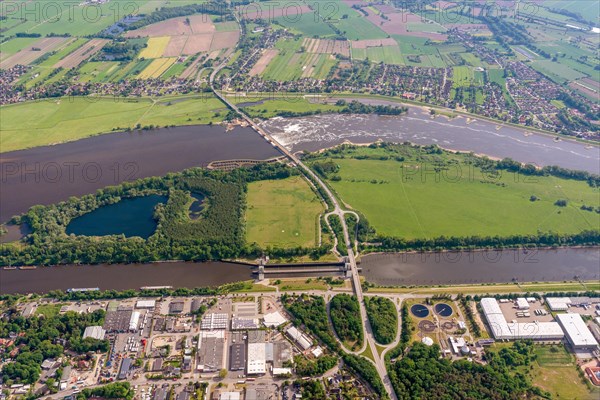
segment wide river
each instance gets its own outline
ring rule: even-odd
[[[402,116],[351,115],[321,115],[299,118],[274,118],[260,124],[279,142],[294,151],[304,150],[313,151],[339,144],[348,141],[355,143],[369,143],[379,140],[394,142],[410,142],[423,145],[436,144],[443,148],[454,150],[467,151],[499,158],[509,157],[521,162],[533,163],[539,166],[556,165],[571,169],[584,170],[595,173],[600,173],[600,147],[587,145],[576,141],[563,139],[556,141],[553,136],[529,132],[510,126],[503,126],[482,120],[469,121],[464,117],[457,117],[450,120],[442,115],[432,119],[430,115],[419,107],[410,107],[409,114]]]
[[[227,133],[222,126],[201,125],[172,128],[164,128],[151,131],[106,134],[68,143],[0,154],[0,176],[2,189],[0,193],[0,222],[5,222],[14,215],[24,213],[35,204],[49,204],[66,200],[70,197],[92,193],[98,189],[130,180],[152,176],[159,176],[193,167],[201,167],[218,160],[243,159],[261,160],[279,156],[279,152],[258,135],[253,129],[238,127]]]

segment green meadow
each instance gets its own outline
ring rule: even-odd
[[[30,102],[0,107],[0,151],[4,152],[77,140],[94,135],[134,127],[138,124],[142,126],[153,125],[157,126],[201,124],[219,121],[223,118],[215,114],[225,107],[217,98],[207,95],[203,98],[177,98],[177,102],[167,98],[155,102],[151,99],[93,98],[74,97]],[[30,118],[33,114],[37,118]]]
[[[402,162],[396,160],[394,156],[386,160],[377,159],[381,154],[381,149],[359,149],[351,153],[345,153],[345,158],[331,160],[339,166],[336,179],[328,181],[346,205],[363,213],[379,234],[409,238],[431,238],[443,235],[448,236],[533,234],[550,231],[562,233],[576,233],[586,229],[597,229],[600,225],[600,214],[580,209],[582,205],[600,207],[600,189],[590,187],[586,182],[556,178],[551,176],[539,177],[516,175],[506,171],[500,171],[498,176],[484,174],[480,169],[466,163],[464,156],[448,155],[446,167],[441,167],[435,159],[420,161],[408,157]],[[566,200],[568,205],[561,207],[554,204],[558,200]],[[361,154],[376,159],[362,159],[350,158]],[[531,202],[531,196],[535,196],[537,200]]]

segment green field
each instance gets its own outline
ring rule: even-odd
[[[535,346],[534,352],[538,358],[531,371],[532,380],[534,384],[551,393],[554,398],[559,399],[582,400],[590,400],[597,399],[600,392],[597,388],[594,392],[590,392],[578,374],[577,369],[572,355],[561,345],[554,345],[552,346]]]
[[[372,23],[364,17],[356,17],[354,18],[342,19],[335,23],[336,27],[341,31],[348,40],[384,39],[388,37],[388,34]]]
[[[314,13],[309,13],[303,14],[297,16],[278,18],[273,21],[284,27],[293,31],[309,37],[322,38],[332,37],[335,36],[335,32],[329,25],[329,24],[321,20],[315,20],[315,16]]]
[[[248,185],[246,221],[246,238],[249,243],[257,243],[261,246],[290,247],[302,246],[307,247],[313,247],[317,245],[318,225],[319,216],[324,209],[323,205],[303,178],[297,176],[281,180],[274,180],[253,182]]]
[[[359,148],[350,153],[343,159],[332,159],[340,167],[336,174],[342,180],[330,182],[343,201],[350,207],[363,213],[379,234],[407,238],[431,238],[443,235],[452,236],[534,234],[538,232],[576,233],[586,229],[597,229],[600,223],[600,214],[581,210],[581,204],[599,207],[599,189],[592,189],[586,182],[548,177],[525,177],[502,171],[500,177],[484,176],[480,169],[465,164],[462,157],[451,156],[439,174],[434,171],[436,167],[428,161],[423,163],[408,158],[403,162],[396,161],[393,154],[390,160],[365,159],[361,160],[350,158],[359,155],[382,155],[381,149],[372,150]],[[553,204],[560,199],[568,200],[567,207],[559,207]],[[532,195],[537,197],[538,201],[529,201]]]
[[[583,74],[569,67],[569,66],[550,61],[551,60],[538,60],[531,63],[531,66],[539,72],[547,76],[551,79],[558,83],[563,83],[572,81],[587,76]]]
[[[266,100],[261,104],[244,107],[244,111],[253,117],[270,118],[277,116],[281,112],[289,112],[293,113],[308,112],[319,112],[323,113],[328,112],[336,112],[340,107],[332,104],[324,104],[316,102],[310,102],[306,99],[302,97],[295,97],[291,96],[288,98]],[[262,97],[251,97],[249,98],[239,98],[234,100],[234,102],[253,102],[262,100]]]
[[[404,65],[405,63],[400,50],[399,46],[381,46],[379,47],[372,47],[365,49],[352,49],[352,54],[354,58],[360,60],[365,59],[368,57],[371,62],[379,63],[382,62],[389,64]]]
[[[215,117],[214,111],[224,108],[223,104],[215,98],[181,98],[169,105],[169,99],[162,99],[158,102],[154,102],[150,99],[140,99],[86,98],[76,97],[24,103],[0,107],[0,152],[4,152],[70,141],[118,129],[133,128],[136,124],[161,126],[206,123],[220,121],[220,117]],[[33,114],[37,118],[30,118]]]

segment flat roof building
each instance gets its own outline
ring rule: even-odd
[[[507,322],[497,301],[493,298],[482,298],[480,304],[493,337],[499,340],[512,340],[521,339],[544,340],[559,340],[564,337],[564,333],[560,326],[557,322],[533,322],[525,323]]]
[[[141,316],[140,312],[136,311],[135,311],[133,312],[132,312],[129,323],[129,330],[132,331],[136,331],[138,328],[140,317]]]
[[[551,311],[566,311],[571,306],[571,302],[570,298],[566,297],[546,297],[546,302]]]
[[[263,318],[263,324],[267,327],[277,327],[285,323],[287,320],[278,310],[274,312],[267,314],[265,314]]]
[[[173,300],[169,305],[169,314],[179,314],[183,312],[184,306],[184,301],[182,300]]]
[[[246,365],[246,348],[244,343],[235,343],[230,346],[230,352],[229,354],[230,362],[229,371],[235,371],[244,370]]]
[[[240,330],[257,329],[259,328],[259,324],[258,319],[247,318],[233,317],[231,320],[231,329],[234,330]]]
[[[155,307],[156,301],[154,300],[138,300],[135,307],[139,309],[151,309]]]
[[[197,353],[198,359],[198,369],[203,372],[214,372],[223,368],[223,360],[225,341],[224,330],[216,330],[214,331],[202,331],[198,343],[198,349]]]
[[[266,374],[266,343],[249,343],[248,346],[247,369],[247,375]]]
[[[518,309],[521,310],[528,310],[530,307],[529,302],[524,298],[517,298],[516,304]]]
[[[130,358],[124,358],[122,362],[120,368],[117,379],[122,380],[123,380],[127,378],[130,370],[133,363],[133,360]]]
[[[560,314],[556,315],[556,319],[564,331],[567,339],[574,349],[598,348],[598,343],[579,314],[573,313],[569,313],[567,314]]]
[[[100,326],[87,326],[83,334],[83,339],[85,339],[89,337],[95,339],[99,340],[103,340],[105,336],[106,331]]]
[[[129,329],[129,325],[132,315],[132,310],[115,310],[106,312],[105,321],[103,327],[107,332],[125,332]]]
[[[201,325],[201,330],[224,330],[227,328],[228,318],[228,314],[224,313],[212,313],[206,315],[202,318]]]

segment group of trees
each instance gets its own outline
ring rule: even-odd
[[[303,295],[298,297],[292,297],[285,294],[282,297],[282,302],[287,310],[292,314],[298,323],[305,326],[308,331],[317,337],[331,350],[337,352],[340,350],[340,346],[332,334],[329,328],[326,305],[323,297]]]
[[[343,341],[353,345],[353,349],[361,348],[364,340],[362,323],[360,315],[360,310],[358,300],[356,296],[343,293],[333,297],[330,302],[330,315],[333,326],[339,338]]]
[[[77,400],[84,400],[93,397],[109,399],[115,399],[130,400],[134,397],[135,393],[130,386],[129,382],[116,382],[110,384],[95,388],[91,389],[85,389],[77,395]]]
[[[279,164],[260,164],[247,168],[241,168],[228,172],[193,169],[161,177],[153,177],[102,189],[96,193],[48,206],[33,206],[25,216],[16,218],[15,222],[28,224],[33,232],[26,238],[27,246],[3,246],[0,250],[0,265],[52,265],[68,263],[83,263],[87,264],[133,262],[146,262],[169,259],[201,261],[215,259],[259,256],[265,251],[256,244],[245,243],[243,218],[247,183],[258,180],[283,179],[299,173],[295,169]],[[138,237],[127,238],[122,235],[103,236],[99,238],[66,234],[66,228],[71,220],[100,207],[118,202],[124,199],[150,194],[170,195],[167,203],[157,206],[154,217],[157,221],[157,228],[154,234],[146,240]],[[322,247],[316,248],[268,249],[281,256],[290,255],[310,255],[318,258],[326,252],[328,248]],[[189,219],[189,208],[193,200],[191,193],[204,193],[208,205],[202,212],[201,218]]]
[[[344,114],[366,114],[389,115],[400,115],[404,113],[408,112],[408,108],[404,107],[388,105],[371,105],[362,103],[356,100],[349,102],[342,99],[337,101],[336,104],[337,106],[342,107],[338,112]]]
[[[376,341],[381,344],[388,344],[393,342],[396,336],[398,328],[398,314],[394,302],[387,298],[377,296],[375,297],[365,297],[364,299],[367,313]]]
[[[506,370],[505,365],[523,365],[532,353],[522,350],[532,345],[516,342],[513,349],[507,349],[493,356],[491,364],[483,365],[464,360],[453,362],[439,357],[440,349],[438,345],[429,347],[421,343],[415,342],[406,356],[391,366],[394,372],[390,377],[398,398],[407,399],[426,399],[430,400],[454,398],[483,399],[515,399],[547,397],[546,393],[531,385],[525,375],[521,373],[511,373]]]
[[[334,355],[324,355],[316,359],[310,360],[301,355],[294,357],[294,361],[295,371],[297,375],[304,377],[313,377],[322,375],[329,370],[334,367],[338,364],[338,357]]]
[[[11,333],[16,335],[13,344],[6,349],[9,353],[18,347],[19,353],[12,363],[5,364],[1,373],[4,382],[33,383],[37,381],[41,372],[41,364],[44,359],[61,357],[65,349],[81,354],[96,351],[105,352],[110,348],[107,340],[98,340],[91,338],[81,339],[83,332],[87,326],[102,325],[104,320],[105,312],[101,310],[81,314],[73,312],[52,316],[36,316],[28,318],[23,318],[16,309],[10,309],[5,318],[0,320],[0,337],[9,337]]]

